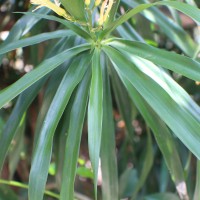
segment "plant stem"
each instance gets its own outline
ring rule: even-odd
[[[8,180],[0,179],[0,184],[4,184],[6,185],[18,187],[26,189],[27,189],[30,187],[26,184],[24,184],[16,181],[12,181]],[[75,197],[77,197],[73,200],[91,200],[91,199],[81,194],[77,193],[75,193]],[[59,195],[50,191],[46,190],[45,190],[44,194],[45,194],[54,198],[59,199],[60,197]]]
[[[16,181],[12,181],[1,179],[0,180],[0,184],[11,185],[9,186],[14,186],[26,189],[27,189],[30,187],[26,184],[24,184]],[[59,195],[47,190],[45,190],[44,194],[45,194],[49,196],[53,197],[57,199],[59,199]]]

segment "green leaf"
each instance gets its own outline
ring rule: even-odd
[[[88,137],[89,153],[91,161],[94,174],[94,183],[95,195],[95,199],[97,199],[97,178],[99,163],[99,158],[101,142],[102,123],[103,113],[103,89],[102,74],[100,62],[100,50],[95,48],[92,60],[92,77],[90,89],[90,94],[88,110]]]
[[[70,116],[70,121],[68,133],[67,140],[65,148],[65,158],[63,167],[62,178],[62,182],[60,198],[62,200],[69,199],[73,199],[74,197],[74,184],[76,173],[76,168],[79,152],[82,130],[84,122],[85,115],[87,104],[89,87],[91,75],[90,70],[85,74],[85,75],[77,90],[76,96],[74,100]],[[80,173],[80,169],[79,167],[79,171]]]
[[[114,66],[118,73],[126,77],[148,103],[156,112],[160,117],[171,129],[182,142],[193,152],[196,157],[200,158],[199,148],[200,142],[200,116],[199,118],[200,109],[184,90],[179,86],[163,71],[159,68],[154,65],[152,66],[149,61],[148,67],[142,63],[142,59],[134,57],[134,64],[130,57],[127,57],[116,50],[112,48],[108,47],[104,47],[104,50],[109,56],[113,62]]]
[[[100,36],[100,39],[104,38],[105,36],[117,28],[117,26],[118,26],[125,22],[133,16],[146,9],[156,5],[165,5],[170,6],[180,11],[189,16],[198,22],[200,22],[200,11],[199,9],[195,7],[184,3],[173,1],[161,1],[159,2],[158,2],[150,4],[141,4],[132,9],[120,17],[112,23],[103,31],[102,32]]]
[[[23,39],[5,44],[3,43],[0,47],[0,54],[4,54],[17,48],[20,48],[28,46],[35,44],[37,44],[47,40],[52,39],[63,37],[65,37],[73,35],[73,32],[69,30],[57,30],[59,31],[55,31],[47,33],[38,34],[38,35]]]
[[[89,41],[91,41],[91,36],[84,30],[75,24],[64,19],[62,19],[58,17],[50,15],[40,14],[35,13],[31,12],[17,12],[23,14],[30,16],[33,16],[39,18],[39,19],[44,18],[42,19],[52,20],[58,22],[62,24],[72,31],[85,39]]]
[[[145,197],[144,200],[180,200],[177,195],[170,193],[160,193],[151,195]]]
[[[45,90],[42,106],[41,105],[40,111],[38,115],[35,129],[34,134],[34,139],[33,150],[34,150],[39,137],[40,131],[44,122],[45,116],[48,111],[48,110],[58,88],[60,84],[65,73],[69,66],[68,66],[69,64],[65,62],[62,66],[60,66],[51,72],[52,73],[49,79],[48,80],[48,84]]]
[[[200,160],[197,160],[196,176],[196,185],[194,195],[193,200],[198,200],[200,196]]]
[[[143,11],[142,13],[144,16],[145,17],[152,22],[158,25],[160,30],[183,51],[183,52],[192,57],[194,56],[194,53],[197,47],[197,46],[189,34],[180,26],[169,17],[166,16],[163,12],[158,9],[160,8],[152,7],[148,9]],[[139,4],[134,1],[124,0],[124,3],[133,8]],[[141,3],[148,2],[150,1],[142,0]]]
[[[65,166],[64,167],[64,163],[66,159],[65,151],[67,138],[68,134],[70,119],[71,112],[74,101],[76,96],[77,88],[73,91],[73,92],[62,116],[56,129],[56,131],[54,134],[54,138],[53,145],[55,150],[54,151],[55,160],[56,166],[56,182],[58,186],[59,189],[61,189],[62,182],[66,175],[64,176],[62,176],[63,171]]]
[[[150,7],[154,5],[151,4],[141,4],[139,5],[133,9],[116,19],[115,21],[109,24],[110,25],[101,32],[103,33],[101,33],[99,38],[102,39],[108,34],[110,33],[117,28],[117,27],[125,22],[133,16],[138,13],[144,10],[145,9]]]
[[[23,76],[23,77],[7,88],[0,92],[0,108],[2,108],[6,103],[10,101],[14,98],[19,94],[29,87],[44,76],[50,72],[58,66],[68,59],[69,59],[77,54],[86,50],[90,47],[89,46],[88,44],[84,44],[84,45],[77,46],[73,48],[63,51],[63,52],[48,59],[43,61],[37,68]]]
[[[169,69],[173,71],[181,74],[187,77],[197,81],[200,81],[200,63],[188,57],[176,54],[177,53],[170,52],[160,49],[154,47],[140,42],[135,42],[127,40],[121,39],[115,39],[108,43],[108,44],[116,48],[120,51],[126,52],[130,57],[134,55],[137,56],[141,57],[154,63],[165,68]]]
[[[149,56],[144,59],[138,58],[137,56],[142,55],[135,52],[133,52],[137,54],[136,55],[129,52],[133,49],[125,50],[124,46],[119,46],[122,48],[118,48],[123,54],[129,56],[127,57],[128,61],[130,59],[136,64],[141,71],[155,79],[156,82],[161,85],[161,82],[163,83],[162,86],[175,101],[184,105],[188,111],[192,113],[196,118],[196,119],[200,121],[200,109],[199,107],[191,98],[185,91],[185,90],[178,85],[175,81],[168,76],[162,68],[158,67],[157,67],[152,63],[147,61],[148,59],[153,62],[153,60],[157,63],[155,64],[164,65],[164,59],[162,58],[167,55],[163,54],[163,57],[160,57],[159,58],[150,60],[153,55]],[[200,64],[196,61],[192,59],[175,54],[176,55],[172,55],[168,57],[169,60],[165,60],[168,67],[168,68],[172,68],[172,65],[177,67],[179,72],[180,71],[181,71],[179,68],[183,67],[183,71],[190,71],[190,76],[195,76],[195,71],[197,75],[200,68]],[[144,69],[145,65],[149,65],[148,69]],[[198,81],[200,77],[198,74],[196,77]],[[191,68],[194,70],[188,70],[185,68]],[[157,80],[158,73],[160,75]],[[170,59],[173,61],[174,62],[170,62]],[[162,79],[160,83],[159,79]],[[158,50],[156,53],[159,54]],[[170,52],[165,52],[166,54]],[[151,68],[150,71],[149,70],[148,72],[149,68]],[[134,62],[134,58],[136,61]],[[155,61],[158,60],[160,61]],[[184,62],[181,61],[183,60]],[[138,65],[141,64],[140,66]]]
[[[54,143],[53,143],[55,151],[54,149],[54,151],[56,167],[56,184],[57,184],[59,189],[61,188],[62,180],[66,177],[62,177],[62,173],[64,165],[65,158],[66,158],[64,153],[62,152],[65,152],[66,140],[67,142],[67,136],[68,132],[70,115],[73,101],[74,101],[74,97],[76,93],[76,91],[74,91],[64,112],[54,135]]]
[[[103,98],[103,116],[102,129],[101,150],[100,155],[101,159],[102,179],[103,177],[102,186],[102,190],[103,200],[114,199],[116,200],[119,199],[118,182],[117,161],[115,148],[115,134],[113,116],[113,111],[111,93],[109,79],[107,68],[107,67],[104,62],[103,64],[102,62],[103,82],[104,93]]]
[[[23,92],[22,92],[18,98],[14,108],[10,116],[5,125],[2,133],[0,136],[0,143],[1,147],[0,156],[0,169],[2,168],[4,160],[10,144],[16,132],[16,130],[18,126],[19,125],[23,115],[26,111],[29,106],[50,75],[53,75],[53,78],[50,79],[49,82],[47,89],[52,95],[54,89],[50,86],[54,85],[55,88],[57,82],[62,76],[63,72],[62,68],[58,67],[55,72],[55,70],[54,70],[47,75],[46,75]],[[62,40],[57,43],[51,50],[47,55],[46,57],[54,55],[56,53],[58,53],[64,49],[68,48],[70,43],[71,39],[67,39],[69,40],[66,40],[67,46],[66,45]],[[49,105],[46,100],[47,99],[49,100],[48,92],[46,92],[42,108],[40,113],[44,114],[45,112],[46,114],[44,107]],[[38,121],[43,122],[42,117],[38,117],[36,129],[37,129],[38,125]],[[37,135],[37,131],[36,131],[34,139],[34,141],[36,141]],[[51,87],[50,90],[52,91],[49,91],[48,87]],[[53,81],[52,85],[51,82],[51,81]]]
[[[152,130],[153,132],[158,145],[162,153],[172,178],[176,185],[177,186],[181,183],[185,183],[184,173],[182,165],[180,159],[173,136],[172,136],[164,122],[160,119],[160,118],[153,110],[142,97],[139,93],[124,76],[121,76],[122,79],[128,91],[131,98],[144,118],[148,125]]]
[[[31,170],[29,180],[29,200],[42,200],[45,188],[51,156],[52,150],[53,136],[56,128],[66,106],[74,89],[81,80],[88,66],[87,64],[89,60],[87,54],[83,54],[83,57],[80,59],[77,58],[70,66],[62,80],[57,91],[53,100],[47,113],[42,127],[40,133],[38,141],[35,150],[33,158]]]
[[[164,2],[162,1],[154,3],[154,5],[164,5],[169,6],[176,9],[190,17],[194,20],[198,22],[200,22],[200,9],[196,7],[185,3],[174,1],[166,1],[168,2],[164,1]]]
[[[36,125],[34,136],[34,140],[33,149],[35,149],[35,146],[37,142],[39,133],[41,128],[46,114],[53,98],[61,81],[65,73],[69,66],[69,64],[71,61],[72,60],[67,60],[60,66],[59,66],[48,75],[50,75],[47,86],[46,85],[43,102],[38,115]],[[66,49],[68,49],[74,46],[74,39],[75,38],[72,37],[68,38],[60,39],[50,50],[47,54],[46,58],[50,57],[56,53],[58,53],[62,52]]]
[[[64,7],[71,15],[72,16],[76,19],[79,20],[83,21],[87,20],[85,18],[85,5],[84,0],[61,0],[61,2]]]
[[[117,31],[119,35],[123,38],[127,39],[128,40],[134,40],[138,41],[145,42],[141,35],[127,22],[127,23],[122,24],[122,25],[117,27]]]

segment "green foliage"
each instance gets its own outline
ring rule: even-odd
[[[153,3],[141,0],[105,1],[96,6],[97,1],[69,0],[61,0],[62,9],[56,4],[49,1],[32,1],[33,4],[50,8],[60,16],[53,16],[51,12],[44,7],[34,12],[27,12],[18,20],[10,31],[8,37],[0,46],[0,56],[1,60],[6,57],[8,53],[18,48],[39,48],[40,44],[45,42],[44,55],[38,60],[32,55],[34,68],[7,87],[3,88],[0,92],[0,147],[0,169],[3,169],[7,154],[8,156],[11,178],[21,157],[20,153],[24,150],[23,142],[29,110],[37,95],[43,94],[34,131],[34,140],[31,166],[28,186],[19,183],[2,181],[2,183],[27,188],[29,200],[42,200],[45,194],[63,200],[88,199],[75,192],[76,175],[93,180],[94,192],[93,199],[114,200],[125,198],[146,200],[167,199],[199,200],[200,156],[200,119],[199,94],[195,88],[195,81],[200,83],[199,47],[191,36],[183,28],[180,24],[180,14],[176,10],[182,12],[200,24],[200,11],[194,1],[191,6],[189,0],[184,3],[177,1],[161,1]],[[88,152],[92,167],[78,166],[78,162],[81,144],[86,127],[88,131]],[[118,128],[113,110],[118,110],[121,119],[125,124],[125,135],[120,144],[116,141]],[[193,156],[193,160],[197,160],[196,184],[190,185],[191,181],[185,174],[191,174],[190,152]],[[55,194],[45,190],[48,180],[52,175],[56,180],[56,190],[60,194]],[[160,48],[161,44],[156,38],[170,42],[173,46],[173,50],[182,54],[171,52]],[[54,31],[43,33],[43,29],[38,27],[40,23],[45,27],[51,20],[58,25]],[[160,11],[159,6],[171,8],[172,19]],[[133,125],[134,120],[143,124],[142,136]],[[11,101],[12,105],[9,117],[5,117],[6,107]],[[167,168],[157,166],[157,160],[166,164]],[[102,195],[99,191],[97,186],[100,181]],[[141,20],[146,23],[148,27],[142,27]],[[184,170],[184,166],[188,161],[189,167]],[[102,183],[98,177],[102,173]],[[14,140],[18,146],[11,145]],[[3,194],[0,187],[0,199]],[[52,172],[51,163],[55,164]],[[159,187],[159,180],[164,181]],[[191,95],[198,97],[196,101]],[[152,32],[145,32],[149,28]],[[165,179],[157,177],[170,177]]]

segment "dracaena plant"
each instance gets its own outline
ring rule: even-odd
[[[200,160],[200,109],[191,96],[173,79],[171,71],[194,81],[200,82],[200,64],[197,58],[199,48],[189,34],[182,29],[179,23],[164,15],[156,6],[167,6],[174,11],[178,10],[200,23],[200,10],[194,5],[190,5],[191,1],[184,3],[177,1],[160,1],[152,4],[147,1],[125,0],[63,0],[54,2],[49,0],[31,0],[30,3],[34,5],[33,12],[28,12],[15,24],[6,40],[0,47],[0,55],[2,60],[4,54],[12,50],[39,43],[50,39],[54,41],[50,44],[43,60],[32,70],[10,86],[0,91],[0,107],[17,98],[11,114],[6,123],[0,137],[0,168],[2,168],[12,139],[20,132],[22,126],[25,122],[24,115],[41,88],[45,88],[43,103],[39,113],[35,130],[35,139],[33,147],[32,161],[29,179],[29,200],[43,200],[52,154],[57,150],[57,168],[62,169],[57,171],[61,180],[59,195],[51,195],[62,200],[74,200],[74,183],[83,125],[87,122],[88,130],[88,148],[93,171],[94,193],[94,199],[98,199],[97,186],[98,173],[100,161],[103,180],[102,185],[102,200],[115,200],[128,197],[132,199],[176,199],[180,198],[186,200],[191,199],[198,200],[200,188],[199,182],[200,174],[199,164],[197,161],[197,180],[196,189],[188,194],[186,180],[179,151],[176,145],[177,138],[196,158]],[[118,174],[116,154],[115,136],[113,114],[113,100],[114,98],[124,121],[129,138],[133,137],[131,108],[135,107],[136,112],[142,116],[147,126],[147,136],[140,172],[136,181],[128,194],[122,189],[130,177],[124,175],[125,179],[118,180]],[[142,189],[153,165],[154,152],[152,138],[152,134],[161,152],[178,194],[159,193],[149,197]],[[134,28],[133,19],[137,13],[141,13],[149,21],[159,26],[161,31],[182,51],[182,55],[164,50],[148,44]],[[52,20],[58,22],[60,26],[59,30],[19,39],[24,35],[32,30],[40,19],[48,21]]]

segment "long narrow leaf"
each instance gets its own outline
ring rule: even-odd
[[[193,100],[184,94],[185,99],[180,98],[183,94],[181,88],[173,90],[169,84],[173,84],[176,88],[178,87],[173,80],[168,77],[166,73],[163,73],[159,68],[153,67],[149,62],[149,66],[143,65],[137,58],[137,66],[130,61],[125,55],[123,55],[116,50],[112,48],[108,47],[103,48],[112,60],[117,71],[128,79],[131,83],[158,114],[173,131],[182,142],[193,152],[196,157],[200,158],[199,148],[200,142],[200,132],[199,134],[200,127],[199,108],[193,101]],[[195,108],[190,108],[190,105],[196,105]],[[181,94],[177,93],[180,89]]]
[[[61,81],[64,75],[66,70],[68,69],[70,61],[70,59],[66,61],[62,64],[62,65],[58,67],[49,74],[50,77],[49,78],[47,86],[45,90],[43,102],[38,115],[35,129],[34,138],[33,151],[35,148],[35,146],[37,142],[39,133],[43,123],[44,119],[52,100]],[[68,49],[74,46],[74,37],[68,37],[70,38],[65,39],[67,38],[60,39],[50,50],[47,54],[45,58],[49,58],[56,54],[63,52],[66,49]],[[53,44],[49,44],[50,46]]]
[[[34,138],[33,149],[33,153],[35,150],[36,144],[37,144],[41,128],[42,128],[46,114],[47,113],[53,99],[60,84],[65,73],[69,66],[68,67],[68,63],[65,62],[63,65],[55,69],[52,74],[48,81],[48,84],[45,90],[42,106],[41,105],[40,111],[37,118],[36,126],[34,132]]]
[[[147,103],[137,91],[131,84],[124,76],[121,76],[122,79],[128,91],[131,98],[143,116],[148,125],[152,130],[153,132],[158,145],[162,153],[165,160],[167,166],[170,172],[172,179],[175,183],[176,186],[179,186],[179,184],[185,184],[184,173],[184,172],[176,146],[174,139],[165,124],[160,118]],[[180,192],[182,191],[177,191]]]
[[[101,165],[103,181],[102,184],[102,190],[103,200],[114,199],[116,200],[119,199],[118,182],[117,163],[115,147],[115,134],[113,117],[112,108],[112,103],[110,87],[109,79],[108,74],[107,67],[104,63],[104,65],[102,65],[103,71],[103,84],[104,88],[103,103],[103,117],[102,130],[101,151]]]
[[[34,13],[30,12],[25,12],[27,13],[21,13],[29,16],[33,16],[39,18],[50,20],[56,21],[62,24],[71,30],[85,39],[89,41],[91,41],[91,36],[84,30],[75,24],[64,19],[62,19],[58,17],[49,15],[41,14]]]
[[[104,30],[102,32],[100,35],[100,39],[103,39],[106,35],[110,33],[114,30],[119,26],[125,22],[130,18],[136,14],[137,14],[145,9],[149,8],[150,7],[154,5],[151,4],[142,4],[138,6],[127,13],[123,15],[118,18],[113,22]]]
[[[56,129],[56,131],[54,134],[54,142],[53,144],[54,148],[55,164],[56,170],[55,168],[56,174],[56,182],[58,189],[61,189],[62,181],[66,178],[66,174],[65,176],[62,176],[63,170],[65,166],[64,165],[64,161],[67,159],[64,152],[65,152],[67,137],[69,128],[70,118],[72,108],[74,100],[76,95],[77,89],[75,89],[72,94],[68,103]]]
[[[117,27],[118,34],[123,38],[126,38],[128,40],[134,40],[138,41],[145,42],[141,35],[128,23],[126,23],[122,24],[123,25]]]
[[[165,91],[178,103],[180,103],[181,102],[183,107],[190,113],[200,122],[200,109],[198,105],[194,102],[184,89],[177,84],[162,68],[156,66],[152,63],[146,60],[147,59],[142,59],[134,55],[128,51],[123,51],[126,49],[122,48],[118,49],[126,56],[128,60],[132,60],[133,62],[142,72],[150,77],[155,80],[158,84],[162,86]],[[196,68],[199,77],[198,69],[199,67],[199,63],[194,60],[190,59],[189,60],[185,60],[185,62],[195,65],[197,65],[193,68]],[[181,59],[177,59],[177,65],[179,64],[181,67]],[[164,59],[162,63],[162,57],[160,62],[157,62],[161,65],[162,64],[164,65]],[[171,65],[176,63],[174,58],[171,64]],[[183,67],[186,69],[187,65]],[[163,56],[165,55],[164,53]]]
[[[8,150],[11,142],[13,138],[14,137],[18,126],[23,115],[26,111],[29,106],[50,75],[53,74],[53,77],[56,78],[56,81],[52,79],[54,87],[56,86],[56,82],[58,79],[58,77],[61,77],[63,72],[59,66],[56,70],[57,71],[54,70],[47,75],[42,78],[24,91],[20,95],[10,116],[5,125],[2,133],[0,137],[0,143],[1,147],[0,156],[0,169],[2,168],[5,157]],[[67,40],[64,43],[61,39],[51,50],[47,55],[46,57],[54,55],[55,53],[59,53],[61,50],[66,49],[71,42],[69,41],[71,40]],[[44,112],[44,108],[46,104],[46,101],[45,101],[42,108],[40,113]],[[43,122],[43,121],[40,116],[40,120],[39,118],[38,121]],[[47,90],[48,92],[48,87],[51,87],[51,84],[48,84]],[[37,135],[36,133],[34,139],[37,140]],[[45,100],[50,96],[45,96]],[[66,45],[67,42],[67,47]],[[50,81],[51,83],[51,78]],[[52,94],[52,89],[51,92]]]
[[[55,164],[56,170],[55,168],[56,175],[55,175],[57,187],[60,189],[62,184],[63,178],[66,178],[66,174],[65,176],[62,176],[63,169],[64,167],[64,162],[66,158],[65,154],[62,152],[65,152],[65,150],[67,138],[68,128],[69,130],[70,115],[72,107],[76,93],[76,89],[75,89],[64,112],[54,135],[54,146]]]
[[[23,39],[17,41],[11,42],[7,44],[3,45],[0,46],[0,54],[3,54],[8,52],[17,48],[20,48],[36,44],[40,43],[47,40],[52,39],[63,37],[65,37],[73,35],[73,32],[69,30],[57,30],[59,31],[55,31],[47,33],[38,34],[38,35]]]
[[[95,49],[92,60],[92,77],[90,89],[90,94],[88,110],[88,135],[89,153],[93,169],[94,175],[94,183],[95,195],[95,199],[97,199],[97,178],[99,163],[99,158],[101,142],[102,123],[103,111],[103,91],[102,74],[100,62],[100,51],[99,49]]]
[[[23,77],[13,84],[7,88],[0,92],[0,108],[2,108],[6,103],[10,101],[14,98],[19,94],[29,87],[44,76],[50,72],[65,61],[65,60],[69,59],[75,55],[88,49],[89,47],[89,45],[85,44],[87,45],[82,45],[72,48],[68,50],[63,51],[63,52],[48,59],[43,61],[37,68],[23,76]]]
[[[62,182],[60,198],[61,200],[72,199],[74,198],[74,184],[76,172],[77,163],[79,152],[80,143],[81,139],[81,135],[86,111],[87,105],[89,86],[91,76],[90,69],[86,74],[79,86],[77,90],[77,93],[74,101],[73,104],[70,117],[70,122],[66,145],[65,150],[65,156],[62,175]]]
[[[79,83],[87,69],[88,57],[84,55],[80,60],[78,59],[72,63],[62,80],[62,81],[57,91],[53,100],[47,113],[40,133],[38,142],[36,146],[31,169],[29,180],[29,184],[30,188],[29,191],[29,200],[42,200],[45,188],[51,156],[52,148],[53,136],[56,128],[65,108],[74,89],[78,83]]]
[[[174,53],[159,49],[149,45],[139,42],[135,42],[127,40],[121,39],[115,39],[108,44],[116,48],[121,51],[126,51],[130,56],[132,55],[136,55],[152,62],[158,65],[171,70],[175,72],[179,73],[187,77],[197,81],[200,81],[200,63],[188,57],[184,56]]]
[[[155,5],[164,5],[169,6],[176,9],[192,18],[194,20],[198,22],[200,22],[200,9],[195,6],[190,5],[185,3],[174,1],[167,2],[165,1],[159,1],[161,2],[156,2]]]
[[[100,37],[101,39],[111,32],[120,25],[125,22],[133,16],[146,9],[156,5],[165,5],[170,6],[184,13],[192,18],[198,22],[200,22],[200,11],[198,8],[184,3],[172,1],[162,1],[154,3],[150,4],[141,4],[137,6],[133,9],[129,11],[120,17],[109,26],[102,32]]]
[[[158,9],[160,8],[152,7],[151,8],[144,10],[142,13],[147,19],[159,26],[159,28],[166,36],[172,40],[174,44],[175,44],[186,54],[192,57],[193,57],[195,50],[196,52],[197,46],[191,37],[183,28],[173,21],[170,17],[166,16],[163,12]],[[124,3],[133,8],[139,4],[134,1],[130,0],[124,0]],[[146,0],[142,0],[141,3],[148,2],[150,2]]]

